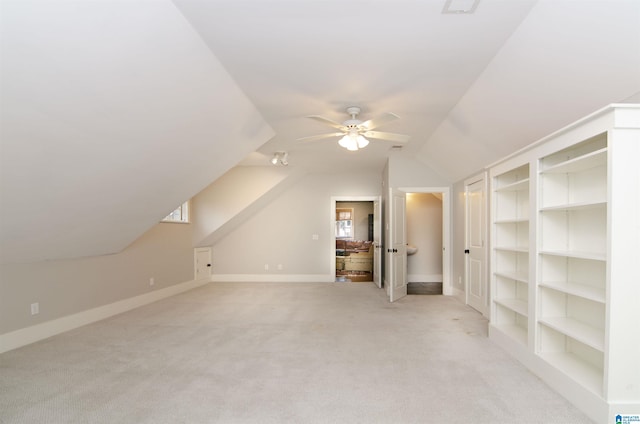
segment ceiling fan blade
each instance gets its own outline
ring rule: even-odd
[[[324,124],[340,130],[342,131],[346,131],[347,130],[345,126],[339,123],[327,118],[317,115],[312,115],[307,117],[310,118],[320,122]]]
[[[314,141],[326,138],[343,136],[345,134],[342,132],[336,132],[334,133],[330,133],[311,136],[296,139],[298,140],[296,141],[309,142]]]
[[[367,131],[362,134],[366,137],[387,140],[401,143],[405,143],[409,141],[410,137],[411,136],[405,135],[386,132],[374,131]]]
[[[366,121],[360,124],[359,127],[367,130],[371,130],[394,120],[399,119],[399,116],[389,112],[377,118]]]

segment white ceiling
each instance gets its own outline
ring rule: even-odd
[[[274,129],[277,136],[258,151],[267,156],[278,150],[290,151],[290,163],[308,168],[383,167],[392,143],[375,141],[362,152],[352,153],[336,146],[337,138],[302,145],[296,139],[333,130],[304,117],[319,114],[339,122],[348,118],[345,110],[349,105],[361,106],[363,121],[392,111],[402,118],[380,129],[412,136],[406,152],[418,157],[450,181],[456,181],[507,154],[588,113],[640,91],[640,1],[594,0],[482,0],[473,14],[442,14],[446,0],[273,0],[173,0],[177,6]],[[244,164],[265,164],[265,157],[253,154]]]
[[[288,150],[290,166],[307,170],[364,169],[382,172],[393,143],[374,141],[363,151],[349,152],[337,146],[337,138],[302,145],[295,139],[332,131],[305,116],[318,114],[340,122],[348,118],[345,108],[360,105],[363,121],[391,111],[402,118],[378,129],[412,136],[403,152],[453,184],[489,163],[609,103],[640,98],[640,0],[481,0],[474,14],[442,14],[445,0],[140,0],[126,1],[2,0],[2,18],[2,163],[2,260],[35,260],[111,253],[122,249],[176,206],[198,192],[236,164],[266,166],[273,151]]]
[[[331,132],[330,128],[304,117],[310,115],[321,115],[339,122],[347,120],[346,108],[352,105],[361,106],[361,120],[377,117],[386,112],[396,113],[401,119],[379,129],[411,135],[411,143],[405,148],[416,153],[484,69],[528,13],[535,1],[507,1],[483,0],[473,15],[441,13],[446,0],[362,1],[333,0],[219,1],[175,0],[177,6],[276,131],[274,139],[259,150],[266,155],[279,150],[290,151],[290,164],[326,169],[329,163],[337,168],[374,166],[381,171],[392,143],[374,141],[364,151],[352,153],[337,147],[337,137],[310,144],[295,143],[297,138]],[[256,155],[245,164],[263,164],[265,159]]]

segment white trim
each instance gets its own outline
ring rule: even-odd
[[[466,304],[465,301],[466,300],[465,296],[465,292],[455,287],[452,287],[452,291],[451,295],[455,298],[459,300],[461,303]]]
[[[6,352],[39,341],[110,317],[184,292],[209,283],[209,280],[191,280],[147,293],[118,301],[105,305],[21,329],[0,335],[0,353]]]
[[[442,274],[408,274],[408,282],[413,283],[434,282],[439,283],[443,281],[443,277]]]
[[[211,276],[213,282],[283,282],[316,283],[335,282],[335,275],[327,274],[215,274]]]

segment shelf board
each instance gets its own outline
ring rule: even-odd
[[[604,351],[604,331],[588,325],[569,317],[546,317],[539,319],[538,322],[561,333],[589,346],[600,351]]]
[[[584,155],[549,167],[540,171],[541,174],[548,173],[567,173],[583,171],[600,166],[606,165],[607,161],[607,149],[606,147]]]
[[[602,288],[598,288],[574,282],[558,281],[544,281],[539,283],[539,286],[548,288],[572,295],[604,304],[606,301],[605,290]]]
[[[529,185],[529,178],[525,178],[527,179],[520,180],[500,187],[496,187],[494,190],[495,192],[504,191],[518,191],[528,189]]]
[[[563,211],[580,210],[593,209],[606,208],[608,202],[604,201],[595,201],[593,202],[589,202],[571,203],[559,205],[551,206],[544,207],[540,209],[541,212],[554,211]]]
[[[514,280],[524,283],[528,283],[528,274],[522,273],[519,274],[514,272],[507,272],[498,271],[494,272],[495,277],[496,276]]]
[[[541,358],[570,377],[589,390],[602,397],[603,387],[603,371],[592,365],[586,362],[576,355],[568,352],[545,352],[539,354]]]
[[[546,255],[568,257],[582,259],[595,260],[602,261],[606,261],[606,253],[590,252],[570,251],[548,250],[540,250],[540,254]]]
[[[519,218],[499,219],[495,220],[493,224],[511,224],[526,223],[530,222],[528,217],[521,217]]]
[[[494,328],[500,331],[510,338],[513,339],[526,346],[528,342],[527,330],[521,327],[514,324],[491,324]]]
[[[528,307],[527,302],[521,299],[511,298],[497,298],[493,300],[495,303],[513,311],[525,317],[528,317]]]
[[[522,253],[526,253],[528,252],[528,248],[527,247],[509,246],[496,246],[495,245],[494,250],[506,251]]]

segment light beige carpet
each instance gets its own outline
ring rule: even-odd
[[[329,284],[217,283],[0,355],[0,423],[546,423],[590,423],[588,419],[485,337],[488,323],[479,314],[453,298],[440,296],[409,296],[391,305],[382,291],[371,284],[333,283]]]

